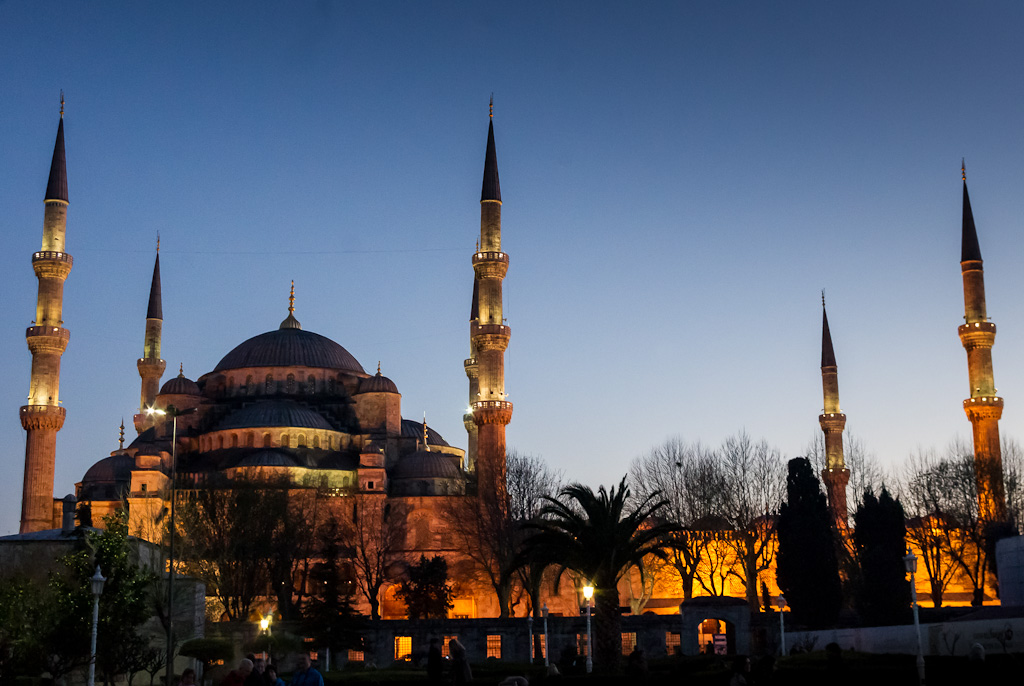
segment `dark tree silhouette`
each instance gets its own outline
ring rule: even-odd
[[[448,565],[443,557],[435,556],[429,560],[421,554],[420,561],[409,566],[406,579],[402,582],[395,595],[407,605],[407,615],[409,619],[444,619],[448,611],[453,605],[453,592],[448,577]]]
[[[906,527],[903,506],[883,488],[877,498],[871,490],[866,491],[854,515],[855,526],[853,535],[859,571],[855,594],[856,607],[864,623],[870,625],[889,625],[910,622],[910,588],[903,559],[906,549]]]
[[[557,580],[565,569],[573,570],[591,582],[595,589],[595,663],[611,671],[617,667],[621,656],[620,608],[617,584],[625,573],[635,567],[644,575],[643,558],[652,555],[662,560],[668,559],[665,547],[669,539],[678,529],[678,525],[659,522],[659,516],[668,504],[657,491],[633,502],[624,476],[617,489],[600,487],[597,493],[587,486],[575,483],[561,490],[558,498],[548,498],[539,520],[528,527],[536,532],[527,540],[525,554],[539,567],[558,566]]]
[[[827,504],[827,500],[807,458],[794,458],[788,462],[787,501],[782,504],[777,527],[779,546],[777,570],[778,585],[785,595],[797,622],[816,628],[835,624],[842,602],[842,596],[831,516]]]

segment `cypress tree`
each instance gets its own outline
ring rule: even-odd
[[[902,505],[883,488],[878,498],[870,490],[866,492],[854,516],[854,540],[860,572],[860,581],[855,595],[856,606],[863,622],[868,625],[889,625],[910,622],[910,585],[907,579],[903,559],[906,549],[906,537],[905,515]]]
[[[828,627],[835,624],[842,602],[842,595],[832,528],[832,520],[824,494],[807,458],[794,458],[788,462],[787,499],[781,506],[777,530],[779,545],[777,569],[777,581],[787,600],[796,622],[814,628]]]

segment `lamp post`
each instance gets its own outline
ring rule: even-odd
[[[548,617],[549,611],[545,601],[542,607],[544,634],[544,663],[545,667],[549,666],[550,645],[548,631]]]
[[[923,652],[923,645],[921,635],[916,588],[916,580],[917,558],[912,551],[908,550],[908,554],[903,559],[906,570],[910,575],[910,581],[914,622],[917,640],[918,651],[916,660],[919,686],[924,686],[925,682],[925,662]]]
[[[106,579],[102,575],[98,564],[95,573],[90,580],[91,590],[94,597],[90,651],[90,658],[88,674],[88,686],[94,686],[95,682],[95,674],[96,652],[98,619],[99,601]]]
[[[529,664],[534,664],[535,655],[534,650],[533,620],[532,614],[534,612],[532,607],[527,615],[527,617],[529,644],[528,657],[529,655]]]
[[[587,585],[583,589],[584,597],[586,601],[587,637],[586,673],[591,673],[593,664],[592,659],[592,654],[591,615],[591,603],[594,593],[594,586]]]
[[[271,626],[271,615],[266,615],[261,617],[259,624],[261,632],[267,634],[267,662],[268,664],[272,662],[271,647],[271,639],[272,635]]]
[[[193,412],[195,408],[179,411],[172,406],[164,410],[148,407],[145,412],[150,415],[171,416],[172,422],[172,438],[170,492],[170,509],[169,532],[167,608],[166,662],[165,677],[165,684],[171,684],[173,677],[173,590],[174,568],[175,517],[176,447],[176,432],[177,418],[181,415]]]
[[[781,647],[780,655],[785,657],[786,653],[785,633],[784,622],[784,611],[787,605],[787,602],[783,595],[780,594],[777,599],[776,604],[779,610],[780,624],[780,649]]]

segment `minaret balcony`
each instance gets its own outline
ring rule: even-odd
[[[44,326],[31,326],[26,329],[26,338],[29,349],[34,354],[38,352],[57,352],[61,353],[66,349],[70,336],[70,331],[62,327]]]
[[[23,428],[27,430],[40,429],[51,429],[60,431],[66,418],[66,409],[56,405],[29,405],[20,407],[20,417]]]
[[[503,279],[508,271],[509,261],[509,256],[502,252],[478,252],[474,254],[472,262],[474,270],[478,278],[484,279],[491,278]]]
[[[72,268],[73,260],[69,253],[54,251],[41,251],[33,254],[32,262],[33,270],[38,278],[55,278],[66,279]]]
[[[473,257],[472,261],[474,266],[482,262],[502,262],[507,265],[509,262],[509,258],[508,254],[498,251],[490,251],[486,252],[476,252]]]
[[[511,402],[502,400],[490,400],[486,401],[477,401],[471,404],[473,421],[478,425],[489,424],[507,425],[510,421],[513,409],[513,405]]]
[[[32,257],[33,265],[37,262],[46,261],[52,262],[54,261],[66,263],[70,267],[73,263],[73,259],[71,255],[65,252],[55,251],[40,251],[34,253]]]
[[[471,335],[476,336],[481,335],[510,337],[511,330],[509,326],[501,324],[475,324],[471,326]]]
[[[819,416],[819,423],[821,427],[826,433],[831,432],[836,432],[840,433],[844,430],[846,422],[846,414],[839,412],[829,413],[822,412]]]
[[[996,325],[989,321],[962,324],[958,328],[958,333],[964,347],[968,349],[980,347],[992,347],[996,333]]]
[[[979,420],[988,419],[1000,420],[1003,410],[1003,398],[996,396],[983,396],[964,400],[964,409],[968,418],[972,423]]]

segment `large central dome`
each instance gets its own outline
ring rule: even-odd
[[[258,367],[299,367],[335,369],[365,375],[365,371],[358,362],[345,348],[324,336],[297,328],[282,328],[252,337],[234,348],[215,367],[214,372],[236,369]]]

